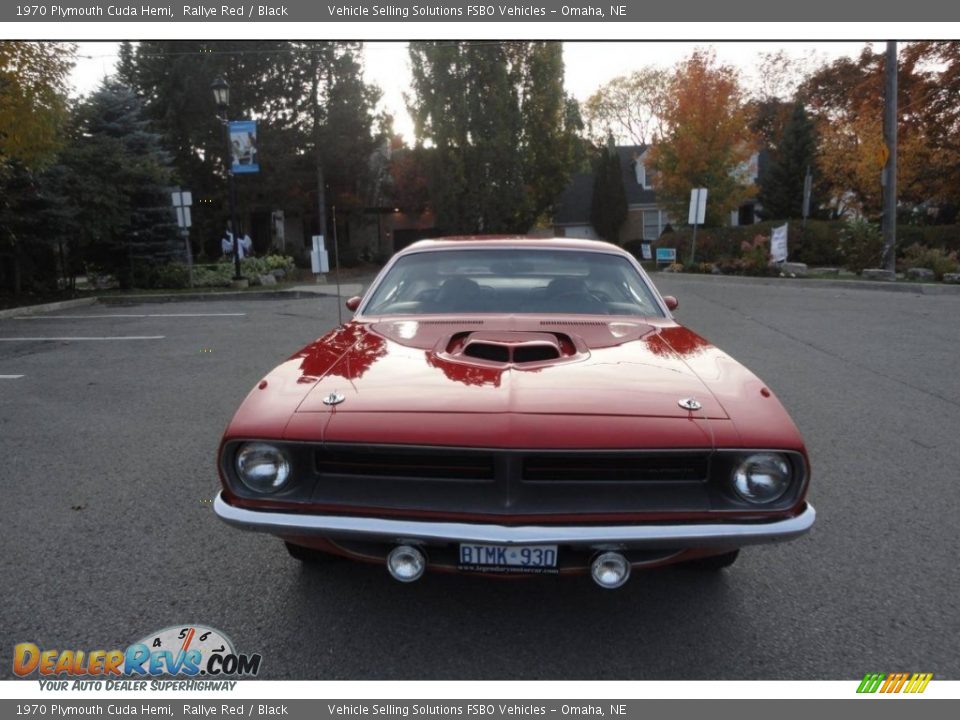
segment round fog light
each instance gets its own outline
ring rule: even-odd
[[[607,589],[613,589],[621,587],[629,578],[631,565],[622,554],[614,552],[606,552],[596,557],[591,566],[591,575],[596,584]]]
[[[426,561],[422,552],[413,546],[402,545],[394,548],[388,555],[386,561],[387,569],[393,578],[401,582],[413,582],[417,580],[423,575],[426,565]]]

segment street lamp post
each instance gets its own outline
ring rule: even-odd
[[[243,279],[240,266],[240,234],[236,214],[236,195],[235,176],[232,170],[232,147],[230,137],[228,114],[230,86],[223,78],[218,78],[210,85],[224,130],[226,142],[225,168],[228,178],[228,195],[231,231],[233,238],[233,250],[235,269],[234,281],[239,281]]]

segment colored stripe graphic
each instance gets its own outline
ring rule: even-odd
[[[932,673],[922,673],[918,674],[915,674],[916,680],[912,682],[909,688],[904,692],[917,693],[923,693],[933,676]]]
[[[855,692],[869,694],[878,692],[882,694],[909,693],[914,694],[923,693],[933,676],[933,673],[894,673],[890,674],[880,673],[866,673]]]
[[[867,673],[864,677],[860,685],[857,690],[857,693],[875,693],[886,676],[882,673]]]

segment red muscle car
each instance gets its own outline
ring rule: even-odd
[[[308,562],[335,555],[384,564],[397,581],[415,581],[428,569],[491,574],[589,573],[601,587],[620,587],[634,570],[685,561],[712,570],[732,564],[742,546],[793,539],[809,530],[816,514],[805,498],[811,472],[802,437],[776,397],[754,374],[670,316],[678,301],[659,294],[638,262],[618,247],[600,241],[514,238],[456,238],[418,242],[395,255],[362,298],[347,300],[353,319],[302,349],[264,377],[245,399],[225,432],[218,457],[222,491],[215,500],[216,515],[233,526],[280,536],[293,557]]]

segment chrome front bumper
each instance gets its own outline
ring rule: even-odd
[[[802,513],[792,518],[767,522],[658,525],[539,525],[509,526],[490,524],[403,520],[332,515],[317,515],[251,510],[229,505],[219,493],[214,502],[214,511],[222,521],[238,528],[288,537],[314,536],[395,543],[420,543],[424,544],[469,543],[512,545],[552,544],[578,547],[665,548],[697,548],[718,547],[731,548],[790,540],[808,532],[816,517],[815,509],[808,503]]]

